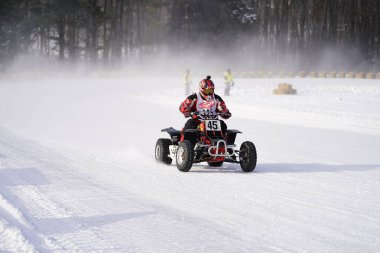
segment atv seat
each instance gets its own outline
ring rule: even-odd
[[[196,129],[187,129],[183,131],[186,133],[193,133],[200,132],[200,130]]]

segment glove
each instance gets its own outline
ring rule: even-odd
[[[191,112],[193,113],[190,113],[192,118],[195,119],[199,118],[198,117],[198,114],[195,112]]]
[[[220,114],[221,117],[225,119],[227,119],[231,117],[233,115],[229,112],[224,113]]]

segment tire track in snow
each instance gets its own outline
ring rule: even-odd
[[[19,139],[10,136],[9,133],[0,132],[2,135],[2,140],[0,143],[0,148],[9,153],[7,163],[3,163],[3,167],[8,165],[8,171],[17,170],[21,166],[35,166],[34,176],[32,173],[32,178],[26,178],[22,176],[9,178],[7,179],[12,179],[10,186],[6,188],[1,188],[1,191],[7,195],[23,214],[27,214],[29,222],[33,224],[33,227],[27,228],[24,226],[17,226],[21,227],[27,240],[41,246],[35,248],[40,252],[47,252],[46,248],[58,250],[72,249],[74,252],[78,250],[74,243],[68,241],[58,242],[53,238],[49,238],[39,232],[39,221],[48,217],[63,218],[70,217],[71,213],[67,210],[54,199],[49,196],[51,190],[55,191],[48,186],[46,190],[40,185],[35,185],[33,177],[45,173],[49,176],[56,175],[62,179],[71,175],[66,171],[57,171],[57,165],[50,161],[58,161],[59,167],[64,169],[66,165],[63,163],[63,158],[50,150],[42,147],[33,142]],[[54,224],[60,227],[70,226],[75,227],[79,227],[79,223],[77,226],[70,224],[70,220],[58,224]]]
[[[15,252],[36,252],[35,246],[28,241],[22,231],[23,230],[31,230],[31,225],[27,222],[23,216],[20,211],[11,204],[0,194],[0,250],[5,250]],[[0,187],[0,192],[2,192],[1,189]]]
[[[87,158],[75,160],[70,158],[54,160],[55,156],[49,154],[49,150],[42,149],[38,145],[12,141],[8,146],[0,142],[0,149],[12,150],[8,156],[14,160],[8,164],[17,169],[19,161],[22,166],[33,166],[46,177],[47,184],[36,185],[24,178],[15,179],[10,186],[3,190],[22,211],[35,228],[25,236],[32,242],[45,245],[49,249],[65,252],[87,252],[92,250],[99,251],[131,248],[136,249],[140,252],[151,252],[153,248],[161,247],[166,252],[203,252],[234,252],[250,252],[246,245],[238,245],[239,239],[223,229],[206,221],[190,215],[184,215],[155,201],[148,197],[129,190],[129,186],[117,185],[118,181],[106,182],[101,178],[91,176],[91,170],[108,170],[114,172],[115,168],[111,165],[98,162]],[[118,237],[112,229],[115,226],[122,232]],[[48,240],[44,243],[38,239],[39,234]],[[173,226],[165,232],[160,228]],[[45,158],[41,160],[41,154],[52,159]],[[156,233],[152,238],[151,229]],[[133,224],[126,227],[120,224]],[[152,242],[146,241],[148,236]],[[125,243],[125,237],[130,240]],[[155,227],[150,226],[155,223]]]
[[[155,172],[153,177],[157,176],[161,179],[156,187],[152,185],[150,190],[146,191],[147,196],[155,193],[159,196],[168,194],[159,191],[166,188],[173,189],[177,194],[190,201],[189,203],[184,202],[179,199],[180,203],[175,206],[184,212],[183,207],[195,209],[196,214],[202,216],[197,209],[202,209],[207,202],[207,212],[215,215],[205,217],[218,222],[218,214],[224,214],[220,217],[223,225],[233,230],[244,227],[258,227],[268,231],[268,226],[249,219],[239,222],[239,216],[243,217],[247,214],[240,210],[256,210],[243,202],[258,204],[260,212],[255,212],[254,217],[265,220],[269,225],[272,220],[279,220],[283,227],[283,234],[277,238],[287,237],[286,227],[296,227],[294,234],[298,234],[301,242],[304,234],[313,234],[317,237],[340,241],[344,232],[344,236],[347,241],[347,251],[350,247],[359,249],[364,242],[370,243],[378,241],[375,233],[369,231],[376,231],[379,227],[377,220],[370,216],[364,216],[357,212],[348,211],[356,205],[344,206],[340,209],[332,208],[334,201],[327,199],[325,205],[320,206],[307,198],[308,194],[317,198],[321,198],[326,190],[326,181],[331,183],[331,179],[326,180],[316,178],[314,186],[310,187],[305,183],[295,184],[291,178],[304,178],[305,173],[284,179],[268,174],[258,174],[249,175],[235,172],[240,169],[222,172],[223,180],[218,176],[218,170],[214,170],[215,173],[197,173],[196,179],[198,183],[194,183],[192,173],[185,174],[177,172],[174,166],[168,166],[155,165],[159,169],[163,169],[163,173]],[[153,180],[145,177],[151,172],[151,162],[144,166],[141,162],[135,169],[131,169],[131,177],[140,178],[144,181],[152,183]],[[351,195],[341,190],[336,192],[339,202],[346,203],[341,198],[349,200]],[[185,187],[181,189],[177,183],[172,186],[169,182],[185,179],[189,181],[183,181]],[[224,185],[232,185],[231,192],[235,193],[228,197],[229,192],[221,191]],[[292,209],[287,206],[294,208],[301,217],[294,214],[292,219],[286,217],[286,213],[292,213]],[[234,213],[226,214],[226,210],[235,205],[242,207],[238,210],[232,209]],[[245,192],[250,193],[254,192],[255,196],[234,195]],[[270,209],[273,205],[283,211],[277,212]],[[277,191],[280,189],[286,189],[288,194]],[[265,199],[270,200],[272,204],[267,206]],[[227,201],[229,202],[225,207],[219,204]],[[366,219],[372,219],[368,227]],[[228,220],[223,220],[223,215],[227,215]],[[172,170],[170,174],[164,175],[168,170]],[[202,197],[207,190],[208,197]],[[325,214],[327,220],[321,223]],[[363,200],[359,205],[363,205],[367,200]],[[199,187],[203,184],[212,187]],[[320,173],[311,173],[320,177]],[[272,230],[273,234],[277,234],[277,230]],[[112,166],[120,166],[120,162]],[[344,224],[344,221],[349,221],[349,224]],[[343,226],[349,226],[341,231]],[[248,235],[247,240],[253,240]],[[257,187],[254,189],[248,189],[253,186]],[[142,188],[135,191],[144,191]],[[240,197],[241,201],[235,201]],[[215,208],[209,208],[210,204]],[[310,212],[311,216],[305,215]],[[283,246],[286,248],[287,241]],[[195,167],[195,171],[199,170]],[[326,175],[326,179],[330,176]]]

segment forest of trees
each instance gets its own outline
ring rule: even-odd
[[[115,68],[128,62],[137,61],[143,62],[168,51],[174,54],[199,47],[209,48],[211,54],[226,51],[232,55],[241,55],[248,58],[270,59],[274,64],[284,62],[296,69],[302,67],[313,67],[312,62],[319,58],[325,48],[341,51],[347,58],[352,69],[369,70],[380,70],[380,0],[375,0],[0,0],[0,63],[3,69],[17,56],[23,54],[31,54],[57,61],[90,63]]]

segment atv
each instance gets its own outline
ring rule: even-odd
[[[218,118],[219,112],[212,115],[197,115],[202,121],[196,129],[189,129],[180,131],[171,127],[160,130],[163,132],[167,132],[171,138],[162,138],[158,139],[155,148],[155,159],[160,162],[169,165],[175,160],[178,170],[184,172],[188,172],[194,163],[207,162],[210,167],[220,167],[224,162],[233,163],[239,163],[243,172],[251,172],[256,168],[257,156],[255,145],[251,141],[246,141],[242,143],[239,150],[235,149],[235,143],[236,135],[241,132],[238,130],[230,129],[226,131],[225,135],[222,133],[221,122]],[[191,134],[197,136],[195,146],[188,140]]]

